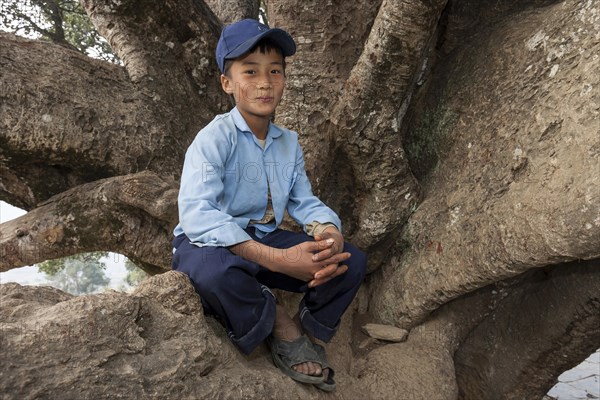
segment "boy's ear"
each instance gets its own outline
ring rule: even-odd
[[[223,90],[228,94],[233,95],[235,92],[234,88],[235,89],[232,79],[225,75],[226,74],[221,74],[220,79],[222,87]]]

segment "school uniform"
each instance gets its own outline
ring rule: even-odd
[[[329,341],[336,332],[341,316],[353,299],[364,277],[366,269],[366,254],[346,242],[344,249],[352,255],[344,264],[348,266],[348,271],[326,283],[309,289],[307,283],[283,274],[270,271],[231,252],[227,247],[253,239],[273,248],[288,248],[313,239],[307,234],[329,223],[341,230],[340,218],[313,194],[305,169],[303,155],[296,133],[271,123],[265,141],[260,141],[251,131],[238,110],[234,108],[228,113],[217,116],[210,124],[200,131],[186,152],[178,201],[180,222],[175,229],[173,268],[188,275],[201,298],[205,311],[215,315],[227,329],[230,339],[247,355],[272,332],[275,315],[275,299],[269,288],[306,293],[299,307],[300,319],[304,330],[323,341]],[[296,233],[278,229],[286,211],[306,232]]]

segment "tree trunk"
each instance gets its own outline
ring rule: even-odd
[[[342,216],[346,238],[369,252],[369,277],[328,351],[336,368],[339,387],[335,398],[512,399],[541,397],[560,373],[583,359],[598,345],[600,305],[600,121],[600,34],[597,2],[536,0],[518,4],[508,1],[374,1],[363,4],[339,1],[307,3],[294,0],[267,1],[269,24],[287,29],[296,39],[299,52],[288,60],[286,92],[275,122],[299,132],[313,189]],[[232,106],[220,87],[213,54],[222,24],[258,14],[257,1],[180,1],[150,2],[81,0],[87,14],[124,63],[122,67],[90,59],[63,47],[0,33],[0,198],[30,212],[0,226],[0,271],[81,252],[107,250],[125,254],[151,274],[169,270],[171,232],[177,221],[177,186],[185,150],[201,126]],[[323,396],[317,389],[284,381],[267,361],[263,348],[249,358],[241,357],[202,313],[189,283],[177,273],[160,274],[134,295],[111,294],[75,299],[55,292],[2,285],[4,300],[12,311],[3,313],[2,358],[10,361],[0,391],[9,397],[121,395],[127,393],[140,397],[177,392],[184,397],[211,398]],[[53,373],[36,376],[42,390],[29,385],[22,372],[31,367],[27,354],[45,340],[34,332],[38,314],[50,336],[64,328],[80,332],[83,342],[57,341],[75,350],[72,361],[52,358],[66,349],[42,354],[40,363],[59,369],[62,362],[79,371],[56,384]],[[405,343],[385,344],[367,339],[358,329],[364,318],[408,328],[411,334]],[[98,329],[85,331],[80,309],[92,310]],[[106,340],[117,319],[123,335]]]
[[[237,21],[248,18],[258,19],[260,3],[260,0],[240,0],[234,1],[212,0],[208,0],[206,3],[220,20],[225,24],[229,24]]]

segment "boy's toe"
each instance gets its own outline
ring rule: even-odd
[[[320,365],[317,363],[311,363],[313,367],[312,372],[311,370],[311,375],[315,375],[316,376],[321,375],[322,371]]]

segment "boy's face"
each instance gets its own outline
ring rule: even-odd
[[[221,75],[222,88],[227,93],[233,95],[239,111],[245,117],[253,117],[270,118],[273,114],[282,97],[285,83],[283,56],[274,50],[262,53],[257,48],[255,51],[233,61],[227,75]]]

